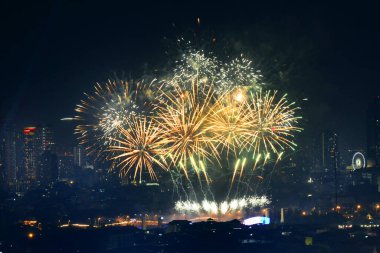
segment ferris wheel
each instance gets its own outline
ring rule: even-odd
[[[361,152],[357,152],[353,155],[352,160],[352,166],[353,170],[362,169],[366,167],[366,161],[364,156]]]

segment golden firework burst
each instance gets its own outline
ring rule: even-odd
[[[266,153],[272,152],[278,155],[287,147],[293,149],[297,145],[292,140],[294,136],[294,132],[298,132],[302,130],[297,124],[300,117],[296,116],[296,111],[300,108],[294,106],[295,102],[288,102],[286,95],[279,97],[277,95],[277,91],[270,91],[264,92],[262,90],[250,94],[250,98],[247,104],[248,114],[250,116],[251,126],[251,130],[249,133],[249,141],[253,150],[254,155],[258,153],[262,150]]]
[[[137,117],[132,115],[130,120],[127,124],[126,128],[119,127],[120,137],[111,139],[117,144],[109,147],[109,151],[113,153],[112,160],[117,160],[122,174],[125,175],[129,173],[134,168],[134,178],[135,180],[138,174],[141,182],[143,169],[147,169],[152,180],[157,180],[157,176],[154,170],[154,166],[155,164],[166,170],[168,166],[162,156],[166,153],[164,148],[168,141],[162,136],[162,132],[152,122],[147,120],[147,117]]]
[[[176,86],[174,92],[164,93],[165,103],[159,107],[157,117],[155,118],[157,123],[163,131],[164,138],[168,141],[168,155],[172,164],[180,167],[188,178],[188,162],[190,161],[191,166],[198,175],[202,171],[207,179],[207,174],[204,166],[197,165],[197,161],[201,161],[217,159],[219,155],[216,148],[215,141],[209,134],[210,125],[206,122],[211,112],[210,108],[214,99],[214,95],[211,87],[205,91],[204,89],[198,86],[198,81],[193,79],[190,91],[183,90],[180,86]]]

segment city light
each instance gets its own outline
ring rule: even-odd
[[[5,28],[2,32],[4,70],[0,99],[0,253],[21,252],[174,252],[178,253],[195,252],[378,252],[380,248],[380,83],[379,73],[380,21],[376,4],[359,1],[353,5],[331,1],[327,4],[287,2],[268,4],[264,1],[200,1],[178,1],[174,4],[160,1],[126,1],[94,3],[79,1],[28,1],[7,3],[5,7]]]
[[[243,221],[243,224],[247,226],[254,225],[256,225],[261,224],[266,225],[270,224],[270,218],[261,216],[258,216],[254,217],[248,218]]]

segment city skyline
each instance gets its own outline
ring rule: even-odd
[[[97,253],[137,252],[142,253],[215,252],[378,252],[380,248],[380,90],[378,74],[380,67],[380,34],[377,5],[369,3],[262,1],[127,1],[47,0],[43,1],[9,1],[0,5],[5,12],[1,17],[2,40],[0,110],[0,253],[38,252]]]

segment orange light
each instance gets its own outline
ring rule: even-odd
[[[336,206],[336,209],[339,210],[341,209],[341,206],[337,205],[339,206]]]
[[[376,206],[376,209],[379,209],[380,207],[380,205],[378,203]]]
[[[36,127],[24,127],[23,131],[24,135],[34,135],[35,131],[36,131]]]
[[[34,237],[34,233],[30,232],[31,233],[27,233],[29,234],[27,235],[29,239],[33,239]]]
[[[23,223],[24,225],[29,226],[33,226],[37,225],[37,221],[35,220],[24,220]]]
[[[360,203],[358,206],[357,204],[357,209],[360,209],[361,207]]]
[[[308,215],[307,214],[306,211],[303,211],[302,214],[304,216]]]

